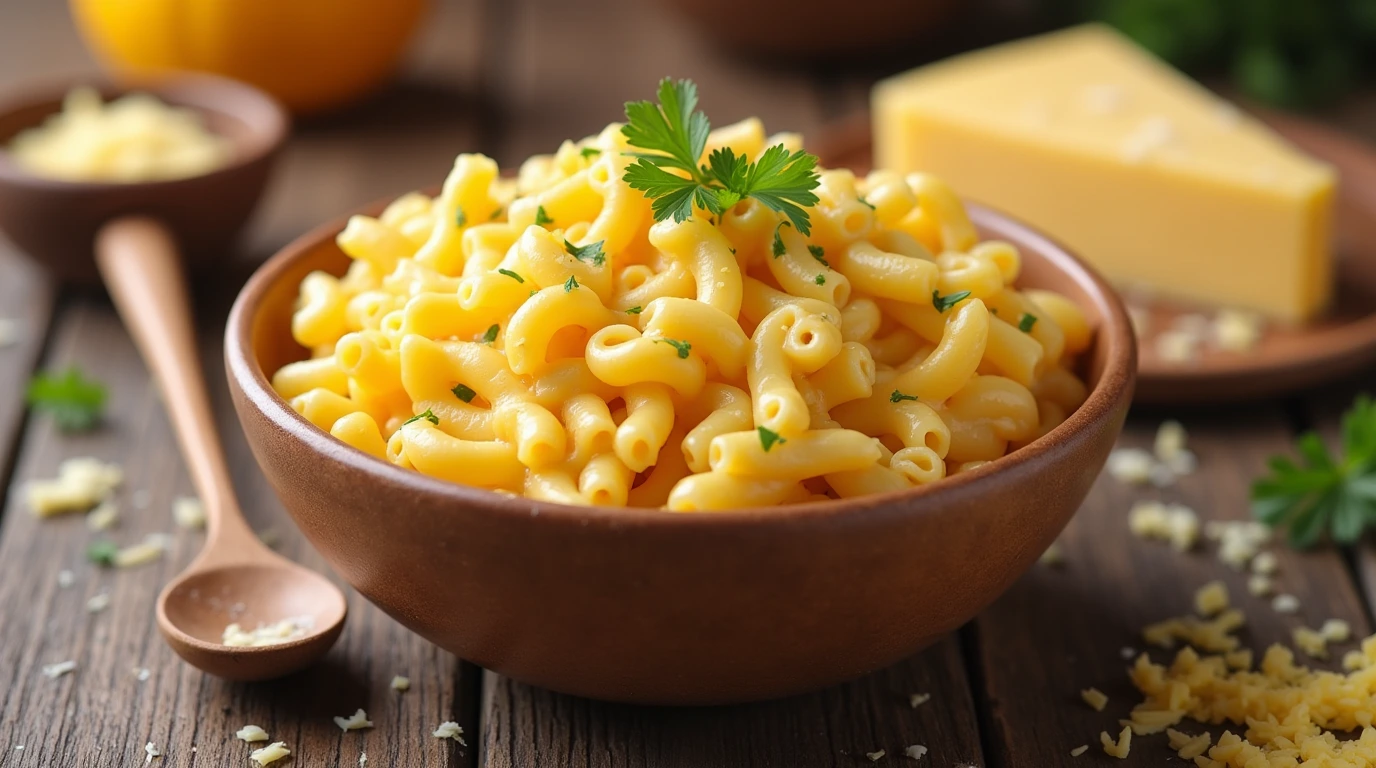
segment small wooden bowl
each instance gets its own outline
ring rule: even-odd
[[[835,684],[896,663],[969,620],[1029,568],[1069,521],[1100,471],[1125,419],[1134,384],[1135,345],[1124,308],[1104,280],[1056,244],[999,214],[972,205],[972,216],[983,234],[1017,244],[1025,260],[1020,284],[1061,290],[1083,307],[1099,330],[1083,371],[1093,387],[1086,403],[1046,437],[995,462],[917,490],[852,500],[682,515],[654,509],[574,507],[504,496],[402,470],[341,443],[303,419],[270,387],[269,373],[306,354],[290,337],[290,318],[300,279],[315,269],[342,275],[349,261],[333,243],[345,220],[333,221],[298,239],[260,268],[239,295],[228,322],[225,353],[233,401],[255,455],[286,507],[314,545],[352,586],[405,625],[448,651],[523,682],[599,699],[656,704],[716,704],[772,698]]]
[[[93,84],[106,101],[132,91],[148,92],[168,104],[197,110],[203,115],[210,130],[229,139],[235,148],[231,160],[221,168],[191,178],[135,183],[77,182],[38,177],[21,168],[5,149],[18,132],[36,126],[61,109],[63,97],[73,87],[92,83],[82,80],[36,89],[0,103],[0,228],[26,254],[60,280],[95,283],[99,278],[93,257],[95,232],[106,222],[124,214],[139,213],[161,220],[175,233],[187,267],[193,271],[207,267],[223,256],[252,212],[267,181],[273,159],[288,134],[289,121],[284,111],[271,97],[251,87],[231,80],[203,75],[179,75],[172,78],[121,87]]]

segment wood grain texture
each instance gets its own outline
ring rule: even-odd
[[[29,378],[42,352],[53,315],[56,293],[54,287],[40,270],[17,253],[0,234],[0,323],[11,326],[14,338],[8,343],[0,343],[0,482],[7,474],[13,459],[25,413],[25,392]]]
[[[1128,511],[1137,498],[1156,498],[1193,507],[1202,520],[1246,519],[1248,486],[1268,456],[1291,444],[1290,430],[1279,409],[1185,414],[1191,448],[1199,455],[1200,469],[1165,489],[1135,489],[1104,475],[1061,539],[1066,564],[1060,567],[1038,566],[975,621],[987,700],[987,741],[995,746],[992,763],[1012,767],[1062,764],[1071,749],[1085,743],[1100,756],[1099,731],[1118,732],[1117,721],[1141,700],[1125,674],[1124,648],[1149,651],[1154,661],[1168,660],[1175,654],[1143,644],[1141,629],[1146,624],[1193,612],[1195,590],[1216,578],[1226,583],[1234,605],[1246,612],[1247,626],[1239,633],[1244,645],[1261,652],[1274,641],[1289,644],[1293,627],[1316,626],[1333,617],[1349,620],[1358,639],[1371,628],[1340,554],[1328,549],[1296,554],[1277,541],[1268,548],[1280,559],[1277,590],[1297,595],[1302,606],[1298,614],[1284,616],[1271,609],[1270,598],[1251,597],[1246,588],[1247,574],[1218,562],[1214,543],[1203,541],[1191,552],[1181,555],[1164,543],[1137,539],[1127,529]],[[1123,765],[1155,765],[1171,755],[1162,736],[1134,738],[1130,757]],[[1150,448],[1160,416],[1131,419],[1120,445]],[[1099,714],[1080,701],[1079,690],[1094,686],[1111,697],[1107,710]],[[1355,644],[1334,646],[1335,659]]]
[[[854,682],[816,693],[753,705],[712,708],[639,707],[602,703],[543,691],[489,673],[484,681],[482,765],[486,768],[515,768],[538,765],[542,768],[703,768],[839,766],[868,764],[865,754],[885,750],[890,761],[902,761],[905,748],[916,743],[927,747],[932,766],[983,765],[973,706],[956,637],[948,637],[924,652],[896,666]],[[916,708],[909,705],[910,694],[929,693],[932,699]]]

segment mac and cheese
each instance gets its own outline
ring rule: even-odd
[[[633,505],[689,511],[819,500],[910,489],[998,458],[1054,428],[1087,397],[1074,361],[1091,344],[1091,326],[1070,299],[1047,291],[1018,292],[1019,252],[1008,242],[980,242],[960,200],[938,179],[922,174],[822,170],[809,236],[755,199],[746,198],[715,216],[699,207],[683,221],[653,219],[650,200],[624,182],[627,142],[615,123],[599,134],[525,161],[514,179],[502,178],[494,161],[480,155],[460,154],[438,197],[405,194],[376,218],[354,216],[337,241],[353,262],[343,276],[315,272],[303,280],[291,332],[311,356],[277,371],[272,383],[302,416],[339,439],[382,460],[454,482],[566,504]],[[706,144],[757,157],[769,143],[758,120],[713,130]]]

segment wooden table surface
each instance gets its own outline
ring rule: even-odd
[[[355,766],[366,751],[369,766],[507,766],[806,767],[869,765],[866,753],[887,750],[880,764],[903,764],[906,745],[925,744],[931,767],[1108,764],[1096,741],[1135,701],[1119,649],[1141,646],[1141,625],[1189,611],[1195,588],[1221,577],[1249,618],[1243,639],[1254,647],[1288,639],[1292,627],[1342,617],[1360,637],[1368,632],[1376,557],[1369,546],[1296,554],[1280,548],[1280,588],[1301,598],[1299,614],[1282,616],[1245,590],[1245,575],[1219,564],[1208,546],[1185,556],[1128,535],[1125,516],[1134,499],[1149,496],[1188,504],[1206,519],[1243,519],[1248,482],[1268,455],[1285,450],[1298,429],[1316,427],[1333,439],[1337,415],[1361,386],[1362,377],[1286,401],[1133,415],[1122,441],[1147,446],[1162,417],[1182,418],[1201,461],[1199,471],[1169,488],[1142,492],[1102,478],[1063,537],[1064,567],[1038,567],[968,626],[911,659],[847,685],[780,702],[718,709],[663,709],[608,705],[536,690],[464,663],[411,634],[352,592],[347,630],[324,664],[294,677],[268,684],[227,684],[184,665],[160,640],[152,616],[155,593],[197,552],[203,535],[174,527],[169,503],[192,490],[156,391],[109,303],[100,295],[59,290],[6,245],[0,244],[0,317],[20,320],[21,340],[0,350],[0,487],[8,488],[0,529],[0,766],[142,766],[147,741],[162,749],[164,766],[245,766],[249,749],[232,732],[254,722],[290,746],[295,766]],[[229,403],[221,363],[221,331],[230,300],[252,267],[299,232],[361,203],[439,181],[457,151],[484,151],[506,165],[618,119],[624,99],[647,96],[662,73],[697,80],[706,110],[720,123],[759,113],[770,128],[812,131],[864,107],[869,76],[760,67],[716,53],[653,2],[620,1],[457,0],[437,6],[399,85],[355,111],[299,126],[240,256],[196,290],[203,361],[239,493],[256,529],[275,531],[282,552],[316,569],[326,567],[292,526],[248,452]],[[173,533],[171,554],[156,564],[114,572],[89,566],[83,555],[92,538],[80,515],[41,521],[28,513],[19,491],[29,479],[52,476],[63,458],[88,455],[120,463],[126,474],[116,539],[130,543],[153,531]],[[94,72],[58,0],[6,0],[0,8],[0,91],[34,78]],[[70,437],[23,410],[22,391],[31,372],[77,364],[111,388],[107,424],[95,432]],[[1127,765],[1159,765],[1169,752],[1160,737],[1136,739]],[[1357,102],[1331,116],[1349,128],[1376,136],[1371,104]],[[376,727],[343,734],[330,720],[365,707]],[[446,719],[463,725],[468,747],[432,738],[429,732]],[[1077,691],[1093,685],[1112,699],[1102,714],[1080,703]],[[77,671],[54,681],[39,673],[43,664],[74,659]],[[108,592],[110,609],[88,614],[86,599]],[[414,681],[405,694],[388,688],[395,673]],[[62,568],[78,575],[73,587],[57,585]],[[912,693],[931,693],[928,704],[909,707]],[[1080,743],[1094,746],[1083,758],[1068,756]]]

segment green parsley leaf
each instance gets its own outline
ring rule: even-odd
[[[729,248],[730,252],[733,256],[737,254],[737,249],[733,247]]]
[[[532,297],[539,293],[539,291],[540,290],[534,289],[530,291],[529,296]]]
[[[100,540],[89,544],[86,553],[87,560],[94,564],[108,567],[114,565],[114,559],[120,548],[114,542],[107,540]]]
[[[595,147],[583,147],[580,151],[580,156],[585,159],[589,159],[593,157],[599,156],[602,154],[602,150]]]
[[[553,223],[553,219],[548,216],[543,206],[539,206],[538,205],[534,221],[534,225],[543,227],[552,223]]]
[[[643,310],[641,306],[637,305],[624,311],[628,314],[635,315],[639,315]]]
[[[934,306],[939,312],[943,313],[970,296],[971,292],[967,290],[958,292],[945,297],[941,297],[936,289],[932,291],[932,301]]]
[[[83,431],[92,428],[100,420],[107,397],[106,387],[99,382],[85,377],[74,365],[61,374],[39,373],[30,380],[26,393],[27,403],[36,410],[50,412],[59,429],[65,432]]]
[[[459,228],[465,227],[467,223],[467,218],[464,210],[460,208],[456,210],[455,221],[455,226]]]
[[[829,263],[826,259],[823,247],[813,244],[809,244],[807,247],[808,252],[819,262],[825,266],[830,267]]]
[[[506,211],[502,208],[498,208],[489,215],[489,221],[495,221],[501,217]]]
[[[492,324],[486,331],[481,339],[482,343],[489,344],[494,343],[498,335],[500,329],[498,324]]]
[[[566,239],[564,243],[566,251],[580,261],[589,262],[598,268],[605,264],[605,255],[603,251],[603,245],[605,241],[599,241],[582,246],[575,246]]]
[[[867,199],[863,196],[857,196],[857,201],[875,211],[875,206],[867,201]]]
[[[522,284],[525,282],[522,276],[515,272],[507,269],[502,268],[496,271],[501,274],[511,278]]]
[[[563,286],[566,293],[568,293],[579,286],[575,276],[570,275]]]
[[[1030,313],[1023,313],[1020,318],[1018,324],[1019,330],[1025,333],[1029,333],[1035,325],[1038,318]]]
[[[1287,529],[1290,546],[1301,548],[1312,546],[1326,533],[1335,542],[1349,544],[1357,541],[1365,528],[1376,522],[1376,401],[1364,393],[1342,417],[1342,454],[1335,459],[1316,433],[1308,432],[1297,440],[1299,463],[1280,456],[1270,458],[1270,474],[1255,481],[1251,489],[1252,513],[1269,526]]]
[[[764,452],[768,453],[776,443],[782,444],[787,442],[787,440],[775,432],[763,426],[758,426],[757,430]]]
[[[782,240],[781,233],[781,228],[790,224],[785,221],[779,223],[774,230],[772,245],[772,255],[777,258],[783,255],[786,251],[786,246]]]
[[[815,276],[814,281],[816,285],[821,286],[825,284],[826,278],[824,274],[819,274]]]
[[[419,420],[424,419],[430,422],[434,425],[438,426],[440,422],[438,417],[433,413],[431,409],[427,409],[427,410],[410,418],[403,422],[403,426],[408,425]]]
[[[711,126],[705,114],[697,110],[697,89],[693,81],[663,79],[658,88],[659,105],[649,101],[627,102],[625,110],[628,123],[621,129],[629,145],[641,151],[628,153],[638,160],[627,167],[623,180],[650,198],[655,219],[683,221],[692,215],[695,205],[717,216],[749,196],[788,218],[803,234],[810,234],[810,217],[805,209],[819,202],[812,190],[818,185],[817,157],[802,151],[792,152],[781,144],[771,146],[754,162],[728,148],[714,149],[703,166],[699,164]]]
[[[691,348],[691,343],[667,338],[659,338],[654,341],[660,343],[667,343],[674,347],[677,351],[678,357],[686,360],[689,356]]]
[[[889,399],[891,403],[899,403],[903,401],[917,401],[920,399],[916,396],[905,394],[895,389],[891,394]]]
[[[466,403],[471,403],[477,394],[473,389],[461,383],[451,389],[457,398]]]

